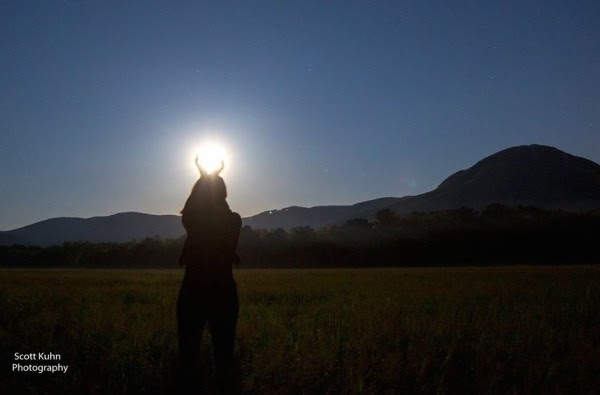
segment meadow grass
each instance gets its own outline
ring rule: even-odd
[[[240,270],[235,272],[240,298],[240,309],[235,354],[242,372],[242,389],[247,393],[597,393],[600,387],[600,266],[513,267],[275,270]],[[177,347],[175,304],[182,271],[102,270],[0,270],[0,393],[151,393],[171,391],[176,369]],[[13,353],[41,352],[61,353],[62,363],[70,365],[67,373],[12,373]],[[205,333],[201,372],[210,391],[213,373],[209,336]]]

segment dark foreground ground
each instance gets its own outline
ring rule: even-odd
[[[290,270],[242,270],[236,272],[241,305],[236,352],[242,375],[242,387],[246,393],[469,393],[597,393],[600,388],[600,266],[538,267],[458,268]],[[175,303],[181,271],[61,270],[0,270],[0,393],[150,393],[170,391],[175,372],[177,345],[175,321]],[[13,373],[14,353],[51,352],[61,355],[61,361],[44,362],[69,366],[67,373]],[[206,333],[202,374],[208,390],[212,389],[212,360]]]

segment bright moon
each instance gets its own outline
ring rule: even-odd
[[[197,150],[196,153],[201,168],[209,174],[221,167],[221,162],[224,161],[227,167],[227,155],[225,149],[220,145],[212,142],[201,145]]]

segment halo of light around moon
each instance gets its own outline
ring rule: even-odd
[[[227,168],[227,154],[225,149],[219,144],[210,142],[201,145],[196,151],[197,156],[199,164],[203,170],[209,174],[221,167],[221,162],[224,161]]]

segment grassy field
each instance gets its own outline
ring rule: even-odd
[[[600,389],[600,266],[571,266],[565,267],[437,268],[298,270],[243,270],[235,272],[241,304],[237,334],[236,356],[241,367],[243,390],[248,393],[567,393],[597,393]],[[0,394],[84,392],[82,393],[169,392],[176,369],[177,342],[175,320],[175,300],[182,275],[181,271],[62,270],[0,270]],[[67,373],[12,373],[14,353],[42,352],[61,353],[62,363],[70,365]],[[212,359],[207,333],[202,373],[210,387]]]

